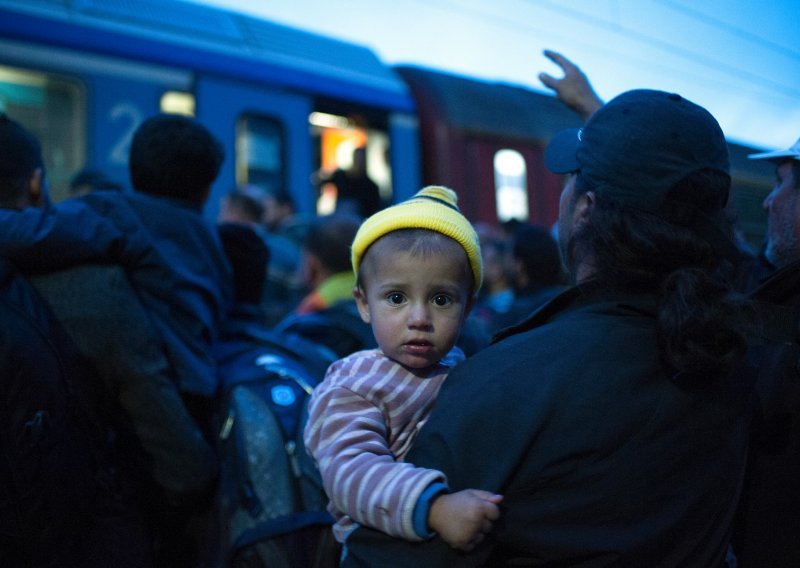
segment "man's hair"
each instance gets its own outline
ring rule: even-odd
[[[331,273],[337,273],[351,270],[350,246],[362,222],[362,217],[343,212],[337,212],[332,214],[320,217],[314,220],[308,228],[304,240],[304,246],[307,251],[317,257],[325,269]]]
[[[224,150],[221,144],[204,126],[192,119],[181,115],[159,114],[143,122],[136,131],[131,144],[129,166],[132,186],[138,192],[181,199],[202,205],[208,197],[208,189],[217,177],[224,159]]]
[[[547,228],[533,225],[520,225],[514,230],[512,252],[514,258],[524,266],[528,280],[527,288],[531,290],[545,286],[551,286],[561,283],[562,275],[562,266],[557,243]]]
[[[722,259],[710,240],[700,236],[696,227],[721,222],[722,204],[727,197],[730,180],[724,172],[708,169],[692,173],[680,181],[667,193],[666,202],[660,213],[651,213],[622,205],[611,199],[596,196],[591,222],[578,227],[567,245],[567,263],[574,265],[574,258],[591,259],[595,284],[609,290],[657,294],[659,307],[657,331],[662,358],[674,371],[689,373],[693,376],[718,376],[727,373],[746,347],[742,327],[743,303],[732,296],[728,286],[714,274]],[[579,174],[573,200],[591,189]],[[723,238],[724,232],[719,228],[719,237]]]
[[[226,199],[229,205],[238,208],[242,211],[249,221],[256,223],[260,223],[262,217],[264,212],[264,208],[260,202],[253,193],[241,188],[235,188],[226,195]]]
[[[800,161],[796,160],[792,160],[792,166],[794,178],[794,188],[800,188]]]
[[[268,247],[252,228],[246,225],[235,223],[221,223],[218,228],[221,243],[232,268],[234,284],[234,297],[236,302],[252,304],[259,304],[262,297],[270,255]]]
[[[365,252],[358,271],[357,282],[359,287],[366,289],[364,282],[366,276],[374,273],[377,259],[391,256],[398,253],[407,253],[413,256],[426,257],[434,255],[456,255],[463,260],[462,264],[463,270],[462,279],[467,282],[470,293],[474,293],[474,283],[471,266],[465,250],[456,240],[439,232],[427,229],[401,229],[387,233],[375,241]]]

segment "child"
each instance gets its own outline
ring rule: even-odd
[[[380,349],[360,351],[334,363],[312,396],[305,436],[307,448],[318,464],[330,502],[329,508],[337,520],[333,532],[340,543],[361,523],[398,537],[420,541],[438,534],[452,547],[468,551],[481,541],[499,515],[500,495],[473,489],[450,493],[442,472],[415,467],[402,461],[433,407],[439,388],[451,368],[465,357],[455,345],[461,327],[474,302],[482,280],[482,264],[478,236],[457,208],[457,195],[447,188],[429,185],[407,201],[374,214],[362,224],[352,244],[352,262],[357,278],[354,294],[362,320],[370,324]]]

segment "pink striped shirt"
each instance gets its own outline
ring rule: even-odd
[[[378,529],[390,535],[410,540],[422,540],[413,529],[413,512],[421,493],[433,482],[446,482],[445,475],[438,471],[415,467],[402,461],[418,432],[427,419],[434,405],[441,384],[453,366],[465,357],[457,347],[440,363],[422,370],[410,370],[386,357],[379,349],[360,351],[336,362],[329,368],[324,381],[316,387],[309,404],[309,419],[304,432],[304,442],[319,467],[326,492],[331,500],[329,509],[337,520],[333,534],[342,543],[356,522]]]

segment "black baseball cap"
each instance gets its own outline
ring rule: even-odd
[[[5,113],[0,113],[0,179],[15,179],[30,176],[35,169],[42,167],[42,158],[40,146],[36,138],[17,122],[11,119]]]
[[[559,132],[553,137],[545,151],[545,165],[555,173],[578,173],[599,196],[607,196],[625,205],[652,212],[659,212],[668,191],[678,182],[692,172],[702,169],[714,169],[729,175],[729,160],[727,143],[718,122],[707,110],[677,94],[654,90],[641,89],[626,92],[611,100],[597,111],[582,129],[570,129]]]

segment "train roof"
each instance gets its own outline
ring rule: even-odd
[[[241,79],[266,82],[334,98],[356,101],[377,107],[406,111],[414,111],[414,104],[406,86],[369,48],[234,12],[177,0],[0,0],[0,37],[51,45],[205,72]]]
[[[503,137],[534,139],[546,141],[554,134],[563,128],[580,127],[583,122],[554,97],[518,86],[483,81],[422,67],[402,65],[395,68],[409,85],[421,112],[426,112],[455,128]]]

